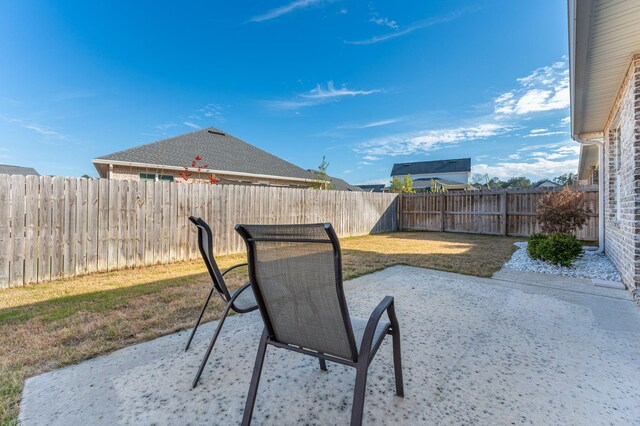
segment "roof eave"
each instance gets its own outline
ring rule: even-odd
[[[173,166],[153,164],[104,159],[97,158],[93,160],[93,163],[100,173],[99,165],[107,165],[111,164],[115,165],[132,167],[149,168],[169,170],[176,170],[180,171],[184,170],[196,172],[200,172],[224,175],[233,175],[245,177],[252,177],[268,179],[290,180],[304,182],[315,182],[315,179],[284,176],[268,175],[242,172],[208,169],[203,169]]]
[[[568,0],[569,55],[570,79],[570,104],[571,134],[573,139],[579,141],[583,122],[582,117],[583,111],[584,89],[586,78],[588,41],[591,28],[591,18],[592,0],[581,0],[579,9],[577,0]]]

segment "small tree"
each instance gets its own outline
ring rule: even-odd
[[[397,193],[413,193],[417,192],[413,188],[413,182],[409,174],[402,179],[394,176],[390,183],[390,192]]]
[[[431,180],[432,185],[430,189],[430,192],[435,193],[446,192],[447,190],[445,186],[434,179]]]
[[[566,173],[564,174],[559,176],[553,179],[554,182],[560,185],[567,186],[573,185],[576,181],[577,180],[577,176],[573,173]]]
[[[569,187],[565,187],[559,192],[550,192],[544,195],[539,201],[537,207],[538,218],[540,222],[542,231],[547,234],[560,233],[570,233],[583,227],[587,220],[591,211],[584,204],[584,198],[583,193],[571,190]]]
[[[330,190],[334,189],[334,185],[331,182],[326,171],[329,165],[326,159],[323,155],[321,164],[318,166],[318,170],[312,170],[311,172],[314,177],[314,182],[311,183],[310,188],[322,190]]]
[[[519,176],[521,177],[513,177],[507,180],[505,184],[506,186],[504,187],[517,188],[525,188],[530,187],[532,186],[532,182],[527,178],[523,176]]]

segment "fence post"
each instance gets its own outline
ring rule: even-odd
[[[447,204],[447,200],[445,195],[443,191],[440,194],[440,232],[444,232],[446,218],[445,220],[445,205]]]
[[[500,195],[500,202],[501,224],[501,234],[505,236],[508,235],[508,229],[507,222],[508,218],[507,211],[507,204],[508,192],[506,191]]]
[[[402,231],[404,230],[403,209],[404,204],[403,201],[403,194],[401,193],[396,197],[397,203],[397,217],[398,231]]]

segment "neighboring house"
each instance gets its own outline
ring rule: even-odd
[[[435,185],[442,186],[448,190],[464,190],[475,189],[469,184],[469,180],[471,173],[471,158],[463,158],[461,159],[453,159],[404,163],[397,163],[393,165],[391,176],[392,180],[395,176],[400,179],[410,175],[414,183],[413,188],[417,191],[425,191],[429,190]]]
[[[210,182],[210,178],[214,177],[224,183],[301,187],[306,187],[314,180],[310,172],[215,128],[211,127],[193,132],[128,149],[94,159],[93,162],[101,177],[113,179],[179,181],[185,181],[179,174],[185,171],[192,174],[189,178],[188,182]],[[191,166],[196,154],[202,158],[198,165],[207,166],[201,170]]]
[[[384,192],[385,186],[384,184],[369,184],[367,185],[358,185],[363,191],[368,192]]]
[[[341,179],[329,176],[327,176],[328,180],[330,181],[333,186],[333,189],[343,191],[362,192],[363,190],[358,186],[352,185]]]
[[[560,185],[556,183],[547,179],[544,180],[540,181],[533,185],[533,187],[538,188],[552,188],[557,187]]]
[[[34,175],[39,176],[39,174],[34,168],[10,165],[6,165],[0,164],[0,174],[19,175],[25,175],[23,176]]]
[[[640,172],[640,70],[640,8],[637,1],[569,0],[569,25],[571,112],[571,125],[572,137],[578,142],[594,146],[599,150],[597,167],[600,199],[600,247],[614,263],[622,275],[624,283],[633,288],[640,285]],[[590,150],[582,149],[580,179],[587,178],[589,167],[593,172],[594,161]]]

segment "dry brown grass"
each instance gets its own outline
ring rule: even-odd
[[[0,292],[0,419],[1,424],[16,424],[20,393],[25,378],[126,346],[191,327],[210,286],[210,281],[201,260],[174,264],[96,274]],[[347,279],[376,271],[395,264],[403,264],[488,277],[509,258],[514,251],[513,238],[417,232],[413,233],[393,233],[342,239],[344,275]],[[212,299],[204,321],[217,319],[223,307],[219,299]],[[221,269],[244,261],[244,254],[217,258]],[[233,289],[246,281],[246,271],[240,270],[230,274],[229,284]]]

